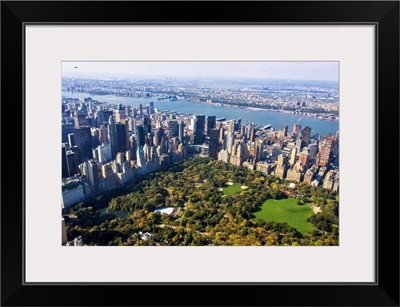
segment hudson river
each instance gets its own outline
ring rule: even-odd
[[[218,118],[224,117],[228,120],[241,118],[244,125],[247,115],[247,122],[250,123],[252,122],[260,126],[264,126],[269,124],[277,130],[281,130],[286,123],[289,127],[288,131],[291,132],[293,128],[293,124],[299,122],[300,126],[311,126],[311,135],[317,133],[323,137],[328,133],[335,134],[339,129],[339,121],[335,119],[331,120],[326,119],[322,120],[316,118],[280,112],[265,110],[257,110],[223,106],[212,104],[190,102],[182,100],[173,101],[163,100],[157,100],[157,97],[141,98],[127,97],[123,97],[111,95],[93,95],[86,93],[76,93],[62,92],[62,97],[75,98],[83,99],[89,97],[100,102],[105,102],[109,104],[121,104],[136,107],[141,103],[144,109],[152,100],[156,109],[167,111],[174,111],[186,114],[195,114],[214,115]]]

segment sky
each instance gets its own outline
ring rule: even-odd
[[[64,77],[87,77],[91,76],[102,77],[157,76],[180,77],[231,77],[254,78],[277,79],[306,80],[338,81],[339,77],[339,62],[220,62],[167,62],[162,62],[62,62],[62,73]]]

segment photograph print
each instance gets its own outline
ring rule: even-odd
[[[61,115],[61,145],[62,149],[61,190],[62,194],[61,215],[62,232],[61,245],[66,246],[333,246],[339,245],[339,62],[302,62],[298,61],[272,62],[120,62],[67,62],[62,62]]]

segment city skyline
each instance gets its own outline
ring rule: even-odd
[[[277,61],[271,62],[256,61],[241,62],[189,61],[182,62],[172,61],[104,61],[66,61],[62,63],[62,73],[63,77],[106,77],[110,78],[143,76],[160,77],[194,77],[251,78],[260,79],[283,80],[322,81],[338,82],[339,78],[339,62],[331,61],[317,62],[319,61]]]
[[[294,80],[296,73],[307,71],[315,76],[321,71],[338,70],[329,63],[267,63],[172,63],[126,63],[98,65],[97,70],[108,74],[103,78],[94,76],[87,78],[63,77],[61,107],[61,193],[62,246],[98,245],[104,246],[339,246],[339,241],[339,87],[329,82]],[[290,79],[279,81],[255,79],[255,75],[272,73],[274,69]],[[118,69],[125,72],[147,72],[151,77],[114,77]],[[70,62],[69,69],[95,72],[89,65]],[[231,78],[202,78],[201,74],[224,74]],[[189,71],[197,77],[176,77]],[[158,77],[162,73],[174,74],[172,78]]]

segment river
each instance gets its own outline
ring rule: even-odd
[[[224,117],[228,120],[242,118],[242,124],[244,124],[247,116],[247,123],[254,123],[261,126],[269,124],[277,130],[281,130],[286,123],[289,127],[289,133],[293,128],[293,124],[298,123],[303,126],[311,126],[311,135],[317,133],[322,136],[332,132],[333,136],[339,129],[339,121],[335,119],[331,121],[327,119],[323,120],[307,116],[267,110],[257,110],[222,106],[214,104],[199,103],[182,100],[173,101],[163,100],[157,100],[157,97],[142,98],[126,97],[110,95],[95,95],[79,92],[69,93],[71,92],[62,92],[62,97],[75,98],[83,99],[89,97],[100,102],[105,102],[109,104],[121,104],[136,107],[141,103],[144,108],[153,100],[155,109],[173,111],[184,113],[195,114],[214,115],[218,118]]]

